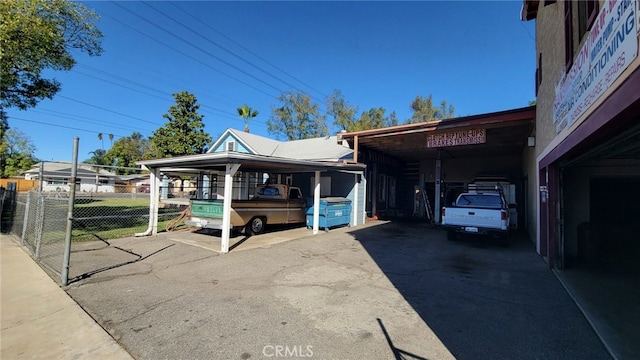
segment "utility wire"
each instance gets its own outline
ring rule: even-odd
[[[174,33],[151,22],[138,15],[136,15],[157,28],[173,36],[210,56],[228,66],[250,77],[279,92],[284,92],[283,90],[267,82],[223,59],[184,38],[179,36]],[[261,70],[261,69],[242,58],[227,50],[218,45],[187,26],[176,20],[172,17],[157,9],[148,3],[143,1],[142,3],[177,24],[201,37],[212,44],[241,60]],[[295,88],[296,87],[285,82],[285,84]]]
[[[110,16],[106,16],[113,20],[135,31],[150,39],[159,43],[164,46],[193,60],[223,75],[243,84],[272,98],[277,98],[277,97],[242,80],[232,76],[217,69],[204,62],[189,55],[163,42],[158,40],[153,37],[143,33],[116,19]],[[123,9],[129,13],[141,19],[155,27],[165,32],[168,32],[157,25],[142,17],[134,13],[116,2],[110,3]]]
[[[168,2],[173,6],[189,16],[193,19],[209,29],[213,31],[242,49],[284,74],[295,80],[306,87],[314,91],[323,97],[327,97],[325,94],[292,75],[267,60],[234,40],[223,33],[217,30],[185,10],[173,2]],[[291,86],[294,88],[296,86]]]
[[[35,109],[31,109],[30,112],[40,113],[43,114],[77,121],[81,121],[85,123],[100,125],[109,125],[110,128],[118,128],[122,130],[141,131],[148,131],[147,129],[126,127],[112,122],[103,121],[82,116],[60,112],[52,110],[46,109],[37,110]]]
[[[97,134],[104,133],[99,131],[83,129],[75,127],[67,126],[56,124],[52,124],[44,122],[16,117],[11,117],[12,120],[16,120],[34,123],[50,126],[55,127],[64,128],[73,130],[86,132],[93,133]],[[114,136],[121,137],[127,137],[122,135],[113,134]]]
[[[121,113],[98,106],[94,105],[78,100],[74,99],[61,95],[55,95],[58,97],[62,98],[79,103],[88,106],[100,109],[101,110],[109,112],[125,117],[152,124],[156,126],[160,125],[159,124],[151,121],[146,120],[136,117]]]
[[[146,5],[152,8],[156,11],[169,18],[173,21],[177,23],[186,29],[197,35],[209,43],[213,45],[236,58],[258,70],[268,75],[274,79],[281,82],[286,85],[293,89],[297,89],[297,86],[290,83],[284,79],[275,75],[253,63],[242,57],[238,55],[232,51],[204,36],[199,32],[191,28],[179,21],[169,16],[160,10],[145,2],[142,2]],[[198,21],[198,19],[194,17],[191,14],[184,12],[189,16]],[[177,8],[182,11],[179,7]]]

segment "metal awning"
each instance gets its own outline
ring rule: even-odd
[[[390,155],[406,162],[410,162],[437,158],[439,149],[447,150],[441,153],[446,158],[460,158],[464,157],[501,155],[507,153],[520,153],[527,145],[527,138],[532,135],[535,122],[535,106],[518,109],[421,123],[409,124],[377,129],[345,133],[341,134],[343,139],[347,140],[354,152],[367,149]],[[429,147],[427,139],[430,135],[470,130],[483,129],[486,133],[486,142],[479,144],[442,147]]]
[[[150,189],[150,205],[149,228],[144,232],[135,235],[142,236],[157,234],[159,199],[160,174],[173,175],[199,174],[203,172],[214,170],[224,172],[223,221],[221,240],[221,252],[226,254],[229,250],[231,202],[232,192],[232,179],[236,172],[242,167],[243,171],[286,172],[315,172],[313,235],[317,234],[319,227],[320,175],[321,171],[336,171],[362,173],[367,165],[347,161],[337,162],[301,160],[233,152],[221,152],[139,161],[135,163],[151,171],[150,180],[152,185]]]

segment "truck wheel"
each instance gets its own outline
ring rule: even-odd
[[[457,233],[454,231],[451,230],[447,231],[447,240],[452,241],[458,240],[457,239]]]
[[[250,221],[247,226],[250,235],[257,235],[262,233],[265,229],[265,219],[261,217],[255,217],[250,220]]]

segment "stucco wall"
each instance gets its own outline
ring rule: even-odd
[[[556,128],[553,122],[553,105],[556,95],[556,85],[565,73],[564,35],[564,2],[558,2],[545,6],[541,2],[538,9],[538,14],[536,18],[536,58],[542,54],[542,80],[537,94],[536,125],[536,153],[539,160],[551,151],[582,123],[598,106],[602,104],[613,91],[635,70],[640,66],[640,58],[638,55],[612,84],[607,89],[572,125],[563,129],[560,133],[556,134]],[[588,33],[583,36],[582,42],[578,42],[577,33],[574,38],[574,54],[578,53],[583,46],[588,36]],[[574,2],[574,9],[573,13],[574,23],[577,23],[577,9]],[[605,5],[605,1],[600,1],[600,8]]]

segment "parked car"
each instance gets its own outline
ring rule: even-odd
[[[150,193],[150,184],[140,184],[137,189],[137,192],[142,193]]]

